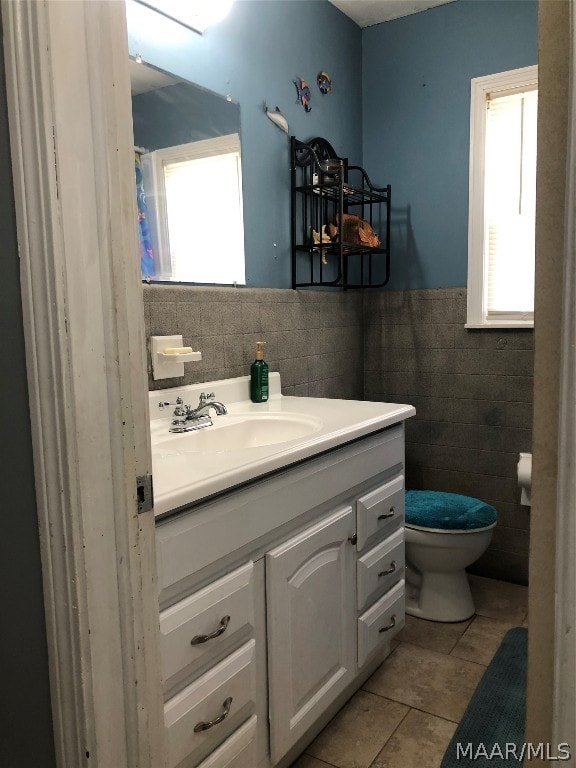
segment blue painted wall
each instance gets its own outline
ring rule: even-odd
[[[129,46],[131,55],[140,54],[145,61],[223,95],[229,95],[241,104],[241,127],[247,285],[262,287],[290,287],[290,255],[289,138],[264,115],[262,103],[279,107],[288,120],[291,133],[303,139],[321,136],[327,138],[338,152],[359,164],[362,150],[361,77],[361,29],[326,0],[244,0],[235,3],[229,16],[201,36],[135,2],[127,3]],[[292,80],[304,77],[312,89],[311,112],[307,113],[296,102],[296,90]],[[315,83],[316,75],[321,69],[330,73],[334,86],[332,94],[322,96]],[[222,245],[215,245],[215,256]]]
[[[364,165],[376,184],[393,184],[392,288],[465,287],[467,278],[467,244],[470,78],[537,63],[537,0],[464,0],[361,30],[326,0],[244,0],[236,2],[229,17],[200,36],[134,2],[128,2],[129,53],[140,53],[144,60],[241,103],[247,284],[254,286],[283,287],[290,286],[288,137],[265,118],[261,105],[279,106],[289,121],[290,132],[302,139],[324,135],[340,153]],[[295,101],[294,78],[304,76],[312,88],[312,112],[308,114]],[[314,83],[316,73],[323,68],[333,77],[334,91],[322,97]]]
[[[237,103],[228,101],[211,92],[192,86],[187,83],[179,83],[132,97],[132,107],[133,127],[135,144],[151,151],[163,148],[240,132],[240,108]]]
[[[393,216],[393,253],[391,288],[464,287],[467,282],[467,248],[470,82],[472,78],[537,63],[537,2],[533,0],[458,0],[453,3],[365,29],[363,35],[363,163],[375,181],[392,184]]]

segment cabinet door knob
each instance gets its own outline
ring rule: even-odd
[[[378,578],[388,575],[392,573],[396,570],[396,561],[392,561],[390,567],[387,569],[383,571],[378,573]]]
[[[230,616],[225,616],[221,619],[220,626],[216,630],[209,634],[202,635],[198,635],[192,638],[191,645],[195,645],[204,643],[210,640],[218,637],[223,634],[226,630],[230,620]]]
[[[198,732],[203,731],[209,729],[225,720],[229,713],[233,699],[232,697],[228,697],[223,703],[223,712],[218,716],[214,719],[210,721],[202,721],[196,724],[194,728],[194,732]]]
[[[378,516],[377,520],[382,520],[390,518],[394,516],[395,512],[395,508],[396,507],[392,506],[389,512]]]
[[[383,633],[388,631],[394,628],[396,623],[395,615],[394,614],[391,618],[390,623],[386,626],[379,629],[379,633]]]
[[[355,533],[351,536],[350,536],[348,540],[349,540],[351,544],[355,545],[357,542],[357,534]]]

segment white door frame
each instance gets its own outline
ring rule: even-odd
[[[576,574],[575,554],[576,550],[576,209],[576,8],[572,1],[570,7],[571,38],[570,43],[570,69],[567,156],[566,224],[564,248],[564,266],[560,379],[558,463],[556,526],[556,586],[554,668],[553,744],[569,743],[573,751],[569,766],[576,765]]]
[[[155,585],[154,512],[137,513],[136,476],[151,472],[142,296],[139,275],[126,26],[124,2],[100,0],[14,0],[2,3],[9,116],[20,262],[27,364],[57,764],[61,768],[156,768],[164,764],[161,688],[158,658],[158,614]]]

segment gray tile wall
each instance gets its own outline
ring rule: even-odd
[[[155,389],[202,381],[247,375],[255,356],[255,341],[266,340],[265,357],[272,371],[280,371],[283,394],[290,395],[361,399],[363,394],[362,335],[362,294],[327,291],[296,291],[284,289],[216,288],[181,286],[148,286],[144,285],[144,300],[146,336],[182,334],[184,344],[202,352],[202,362],[185,364],[185,378],[154,382],[149,371],[149,388]]]
[[[517,485],[516,468],[519,451],[531,451],[533,334],[530,330],[466,330],[466,291],[462,289],[369,292],[364,297],[365,398],[371,400],[409,402],[416,406],[417,416],[406,423],[407,488],[441,490],[475,496],[493,504],[499,512],[499,522],[487,553],[470,570],[481,575],[527,584],[528,565],[529,511],[519,504],[520,493]]]
[[[184,380],[149,381],[151,389],[248,374],[257,339],[267,340],[266,357],[272,370],[281,371],[283,394],[414,403],[418,415],[407,422],[407,487],[449,491],[472,495],[492,503],[499,511],[499,521],[489,550],[471,570],[477,574],[527,584],[529,512],[520,505],[515,471],[519,451],[531,451],[533,337],[532,331],[466,331],[466,292],[462,289],[367,292],[294,291],[283,289],[269,289],[144,286],[146,336],[182,333],[185,344],[202,351],[203,362],[186,364]]]

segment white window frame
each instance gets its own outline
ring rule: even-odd
[[[148,212],[148,220],[155,254],[158,260],[158,273],[152,280],[172,280],[172,262],[170,251],[164,165],[226,154],[238,153],[238,171],[239,213],[241,224],[243,219],[242,175],[241,168],[241,141],[238,133],[225,135],[160,149],[141,155],[141,162]],[[243,250],[243,262],[240,279],[235,280],[237,284],[245,284],[245,253]],[[241,236],[244,241],[244,230],[242,226]],[[217,284],[228,284],[213,280]]]
[[[486,101],[489,94],[493,95],[499,91],[505,92],[538,86],[538,69],[537,65],[472,79],[471,84],[470,159],[468,249],[468,271],[467,316],[466,328],[532,328],[534,324],[533,312],[487,313],[485,292],[486,278],[486,267],[484,253],[484,166],[486,135]]]

